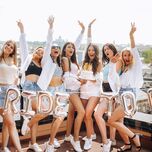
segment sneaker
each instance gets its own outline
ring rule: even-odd
[[[116,144],[116,140],[112,140],[114,141],[110,140],[112,141],[111,146],[116,146],[117,142]],[[105,144],[101,143],[101,147],[103,147],[103,145]]]
[[[92,139],[90,138],[89,140],[88,138],[85,140],[84,149],[87,150],[91,149],[92,145]]]
[[[22,117],[24,118],[21,130],[21,134],[24,135],[26,135],[30,130],[29,126],[28,128],[29,119],[26,117]]]
[[[103,152],[110,152],[111,146],[112,141],[109,139],[108,138],[108,143],[107,144],[103,144]]]
[[[36,152],[42,152],[43,150],[39,147],[40,146],[36,143],[29,145],[29,149],[31,149],[35,151]]]
[[[6,146],[2,152],[11,152]]]
[[[46,147],[45,152],[54,152],[54,145],[49,145],[48,141],[46,144]]]
[[[69,142],[70,142],[73,137],[71,134],[68,136],[65,135],[64,140],[64,141]]]
[[[96,134],[95,133],[91,135],[92,140],[96,140]],[[87,138],[87,136],[86,136],[81,139],[85,141]]]
[[[116,146],[117,142],[116,144],[116,140],[110,140],[112,141],[111,146]]]
[[[82,152],[84,150],[82,150],[80,145],[80,141],[74,141],[73,137],[70,141],[73,147],[76,152]]]
[[[60,144],[56,138],[54,138],[54,144],[53,142],[54,148],[59,148],[60,146]]]

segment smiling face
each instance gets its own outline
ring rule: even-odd
[[[40,48],[37,48],[33,55],[33,57],[41,60],[43,56],[44,50],[42,47],[38,47]]]
[[[15,53],[15,46],[13,42],[8,41],[8,43],[7,41],[4,45],[4,54],[8,55],[9,57],[10,55]]]
[[[88,48],[88,55],[91,61],[92,60],[95,58],[96,53],[93,46],[91,44]]]
[[[128,50],[124,50],[122,53],[122,58],[126,66],[130,65],[130,63],[131,65],[133,61],[133,57],[130,51]]]
[[[67,44],[67,45],[65,49],[66,57],[71,58],[74,53],[75,49],[74,45],[71,43]]]

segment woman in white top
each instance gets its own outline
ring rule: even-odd
[[[142,63],[137,49],[135,48],[134,33],[136,30],[135,24],[131,24],[130,37],[131,48],[130,49],[126,48],[122,51],[122,59],[117,62],[117,71],[121,71],[120,80],[121,87],[120,92],[120,94],[125,91],[132,91],[135,95],[136,97],[136,93],[137,89],[141,88],[143,83],[142,68]],[[124,108],[120,102],[120,104],[114,111],[108,121],[109,124],[117,129],[123,135],[122,137],[125,143],[125,145],[121,147],[118,151],[122,151],[131,150],[132,147],[130,142],[128,138],[132,139],[136,146],[136,151],[140,151],[141,149],[141,145],[139,137],[140,136],[135,134],[125,126],[120,120],[122,120],[125,116]]]
[[[26,40],[24,31],[24,27],[21,21],[19,21],[17,22],[21,33],[20,38],[20,49],[21,63],[22,81],[23,85],[22,83],[23,90],[36,91],[34,92],[39,91],[43,89],[43,86],[38,84],[40,77],[41,79],[42,68],[46,68],[45,67],[42,62],[43,52],[44,54],[44,48],[42,47],[38,47],[31,56],[28,51],[28,48]],[[25,134],[27,131],[28,127],[30,128],[31,132],[31,141],[32,141],[29,147],[29,148],[39,152],[43,151],[42,150],[36,142],[36,137],[38,125],[38,121],[44,117],[42,114],[35,114],[30,121],[25,116],[25,121],[28,121],[23,123],[25,125],[29,125],[27,126],[22,127],[22,134]],[[49,26],[47,38],[46,46],[45,50],[49,50],[51,49],[50,45],[52,41],[52,28],[54,20],[54,18],[49,18],[48,20]],[[37,109],[37,105],[36,98],[33,97],[32,100],[32,108],[35,112]],[[44,79],[44,78],[40,80],[43,81]]]
[[[102,65],[99,59],[99,49],[97,45],[91,43],[91,27],[94,22],[97,19],[93,19],[95,20],[91,21],[88,27],[88,36],[87,47],[83,63],[82,67],[80,71],[80,79],[81,83],[80,92],[80,97],[82,102],[85,109],[85,116],[84,120],[86,125],[87,132],[87,136],[85,139],[84,149],[87,150],[89,150],[92,146],[92,136],[94,133],[93,125],[92,114],[95,108],[98,103],[100,95],[100,90],[101,80],[100,73],[102,66]]]
[[[5,43],[2,48],[0,56],[0,96],[0,114],[3,118],[2,138],[2,148],[4,152],[9,152],[9,150],[7,147],[8,142],[9,138],[10,137],[17,151],[21,152],[21,145],[19,139],[18,133],[16,127],[15,121],[14,121],[12,108],[10,104],[9,105],[9,109],[6,111],[4,111],[4,104],[7,89],[11,86],[15,87],[17,85],[18,77],[17,58],[17,47],[15,42],[11,40],[10,40],[6,42]]]
[[[54,97],[56,92],[65,93],[66,91],[65,87],[63,83],[63,72],[62,67],[61,56],[60,47],[57,45],[53,44],[51,48],[51,52],[44,52],[44,56],[46,56],[48,58],[47,61],[51,61],[52,59],[52,66],[48,67],[53,70],[52,71],[53,74],[51,80],[47,89],[47,91],[49,91]],[[61,110],[58,111],[58,113],[55,113],[55,111],[53,116],[55,119],[52,123],[50,134],[50,138],[46,145],[46,152],[53,151],[54,151],[54,148],[59,148],[60,146],[60,144],[55,137],[58,131],[58,130],[64,119],[67,115],[67,112],[63,110],[62,109],[67,108],[62,106],[61,106]],[[82,27],[82,30],[80,34],[78,36],[75,43],[76,43],[76,46],[79,46],[82,40],[83,35],[84,31]],[[55,69],[51,68],[55,65]],[[81,22],[78,22],[81,27]]]
[[[67,129],[68,131],[66,135],[65,139],[69,137],[66,136],[71,136],[70,133],[71,133],[72,123],[74,118],[73,111],[73,106],[75,110],[76,108],[77,114],[74,125],[74,139],[72,138],[70,139],[71,143],[76,151],[82,151],[81,146],[80,148],[79,134],[81,126],[81,124],[83,120],[85,112],[81,101],[79,97],[80,82],[78,80],[78,72],[79,68],[76,57],[76,49],[80,48],[76,44],[76,48],[73,42],[67,42],[63,47],[62,52],[62,57],[64,76],[63,74],[64,79],[64,83],[66,88],[66,90],[70,95],[70,100],[68,113],[67,122]],[[84,32],[84,28],[83,24],[79,22],[79,23],[82,28],[82,32]],[[72,116],[70,112],[72,107]]]

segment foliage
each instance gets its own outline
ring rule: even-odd
[[[142,52],[142,56],[144,57],[144,62],[147,63],[152,63],[152,48],[147,50],[146,50]]]

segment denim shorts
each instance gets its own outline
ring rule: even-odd
[[[21,89],[29,91],[36,91],[34,92],[38,91],[41,91],[40,87],[38,86],[36,82],[33,82],[29,80],[25,80],[24,85],[23,83],[23,88]]]
[[[55,94],[55,92],[59,92],[63,93],[67,91],[66,90],[63,84],[55,87],[53,87],[49,86],[47,90],[49,92],[54,96]]]
[[[119,94],[120,96],[123,92],[128,91],[132,92],[135,96],[136,98],[136,88],[121,88],[119,92]]]
[[[17,87],[14,85],[8,85],[4,86],[0,86],[0,107],[3,107],[4,105],[6,93],[8,88],[11,87]]]
[[[61,105],[57,105],[59,106],[56,106],[53,112],[53,117],[57,118],[61,118],[59,117],[64,118],[67,116],[66,106]],[[51,95],[53,95],[54,97],[55,93],[56,92],[65,93],[66,91],[65,87],[63,84],[55,87],[48,87],[47,91],[51,93]]]
[[[75,90],[67,89],[66,88],[66,92],[70,94],[70,95],[75,94],[80,94],[80,89]]]

